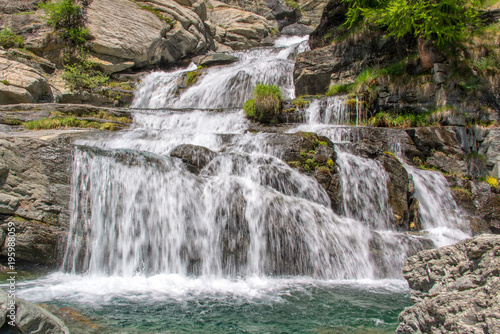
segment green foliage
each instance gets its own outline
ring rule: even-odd
[[[9,81],[5,79],[3,80],[0,81],[0,82],[5,85],[7,86],[10,85]]]
[[[45,18],[48,25],[52,27],[56,30],[62,28],[68,29],[77,27],[81,25],[82,18],[81,13],[81,7],[75,4],[74,0],[61,0],[54,2],[42,2],[39,4],[39,8],[43,9],[46,14]]]
[[[81,27],[82,26],[77,26],[77,27],[65,29],[62,34],[63,38],[64,38],[71,41],[76,45],[83,45],[89,38],[90,34],[89,29]]]
[[[28,122],[23,123],[23,127],[28,130],[39,130],[65,128],[75,127],[80,128],[91,128],[104,130],[108,130],[112,131],[116,129],[116,124],[112,123],[102,123],[94,121],[81,120],[73,117],[60,118],[56,117],[57,118],[46,118]]]
[[[306,100],[299,98],[292,101],[292,104],[298,107],[298,108],[302,108],[307,107],[310,105],[310,101],[308,100]]]
[[[20,48],[24,47],[24,38],[21,36],[15,34],[11,29],[7,27],[3,27],[0,31],[0,46],[4,48],[5,49],[7,49],[15,47]]]
[[[430,115],[433,113],[408,113],[398,114],[386,112],[380,112],[368,120],[370,125],[377,127],[413,127],[432,126],[437,125],[437,122],[430,119]]]
[[[9,125],[13,125],[13,126],[17,125],[21,125],[23,123],[20,120],[11,118],[6,118],[2,120],[1,123]]]
[[[247,116],[247,117],[251,118],[255,117],[257,109],[256,111],[256,108],[255,99],[251,99],[247,101],[246,101],[243,108],[245,113]]]
[[[105,84],[109,78],[97,69],[97,65],[91,60],[88,57],[84,51],[80,51],[76,56],[76,60],[71,63],[66,64],[64,67],[64,72],[61,77],[66,81],[66,86],[72,91],[95,91]]]
[[[289,7],[295,9],[299,11],[303,11],[302,10],[299,4],[296,0],[285,0],[285,4]]]
[[[192,72],[188,72],[186,76],[186,86],[190,86],[194,84],[198,81],[198,79],[201,74],[200,72],[196,71],[190,71]]]
[[[346,94],[350,93],[353,89],[354,85],[353,83],[348,83],[350,84],[331,85],[329,89],[326,93],[325,95],[330,96],[337,95]]]
[[[471,198],[473,197],[471,190],[462,187],[456,186],[449,188],[453,191],[461,193]]]
[[[267,117],[268,116],[280,113],[282,96],[279,86],[273,85],[257,84],[253,92],[254,98],[246,102],[244,106],[244,110],[248,117],[253,118],[257,118],[260,120],[265,116],[270,121],[276,117]]]
[[[132,123],[132,119],[128,117],[122,116],[124,117],[117,117],[110,114],[102,110],[97,111],[99,112],[95,112],[82,115],[79,115],[71,113],[63,113],[59,111],[55,111],[50,113],[51,117],[77,117],[94,118],[113,121],[115,122],[126,123]]]
[[[399,39],[407,34],[412,34],[417,37],[427,40],[433,40],[437,46],[451,46],[455,43],[464,41],[467,37],[470,28],[476,26],[480,23],[479,14],[479,9],[483,4],[484,0],[415,0],[411,1],[403,0],[343,0],[349,4],[346,25],[351,27],[363,21],[386,28],[389,34]]]

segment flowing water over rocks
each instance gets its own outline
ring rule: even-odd
[[[292,136],[248,132],[249,123],[239,108],[250,96],[255,83],[279,84],[287,98],[293,96],[293,56],[306,48],[299,38],[278,41],[276,47],[232,53],[241,60],[234,64],[206,69],[196,84],[179,91],[176,83],[189,69],[168,73],[153,73],[145,79],[136,93],[134,123],[130,129],[100,141],[80,141],[75,153],[72,182],[71,224],[62,272],[24,285],[22,295],[32,301],[81,302],[86,305],[98,305],[100,316],[115,305],[124,314],[137,311],[139,301],[153,300],[172,312],[207,312],[218,304],[263,315],[270,306],[283,305],[282,315],[290,318],[309,297],[321,304],[309,307],[308,319],[331,302],[322,300],[337,293],[346,295],[348,317],[356,318],[358,312],[367,312],[378,307],[375,301],[357,307],[370,299],[388,300],[390,293],[397,297],[393,306],[361,323],[349,321],[339,324],[330,324],[331,328],[362,328],[380,326],[380,333],[395,328],[395,318],[407,301],[401,270],[403,258],[433,244],[428,238],[401,233],[393,228],[393,216],[387,186],[389,176],[379,161],[358,155],[352,148],[362,137],[362,130],[341,125],[350,122],[344,115],[344,101],[332,99],[326,104],[327,114],[321,113],[317,102],[312,103],[306,118],[308,122],[289,132],[310,131],[327,137],[334,143],[342,190],[342,209],[334,213],[329,195],[315,179],[292,168],[283,160],[286,153],[279,139]],[[415,197],[422,202],[424,227],[429,230],[443,227],[453,231],[456,222],[446,219],[455,208],[443,195],[443,184],[435,176],[408,168],[415,181]],[[309,322],[295,328],[292,321],[271,328],[269,324],[253,329],[235,324],[233,330],[278,332],[317,327]],[[129,331],[166,330],[172,323],[162,323],[164,327],[141,325],[125,326]],[[430,196],[438,197],[447,212],[437,215],[438,208]],[[213,329],[208,323],[197,328],[231,333],[231,327]],[[444,243],[462,238],[465,234],[448,234]],[[265,321],[276,322],[272,311]],[[225,310],[219,317],[235,314]],[[443,238],[432,238],[438,245]]]

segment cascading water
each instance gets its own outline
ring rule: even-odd
[[[348,101],[330,98],[324,107],[311,103],[308,123],[292,131],[311,131],[327,136],[335,142],[343,190],[343,212],[333,213],[327,193],[314,179],[298,172],[280,160],[282,152],[271,144],[272,134],[248,133],[248,122],[240,108],[258,82],[279,85],[287,98],[293,96],[293,58],[307,47],[302,38],[277,40],[276,47],[231,53],[239,58],[239,63],[206,69],[196,84],[179,92],[176,85],[196,66],[168,73],[156,72],[144,79],[135,96],[132,128],[100,141],[79,141],[75,154],[72,181],[71,223],[62,271],[23,285],[20,295],[34,301],[82,305],[87,312],[108,319],[121,332],[271,332],[357,328],[379,327],[383,331],[394,329],[398,314],[407,302],[405,283],[401,281],[401,266],[405,256],[419,248],[422,239],[392,231],[390,225],[391,212],[386,187],[387,175],[379,163],[353,154],[345,142],[357,142],[361,134],[346,125],[352,121],[343,108]],[[200,145],[213,151],[211,161],[195,175],[180,161],[169,155],[178,145]],[[416,186],[416,196],[426,197],[429,189]],[[337,313],[352,314],[350,319],[339,320]],[[140,319],[133,322],[128,314],[140,314]],[[251,314],[263,319],[258,327]],[[386,311],[379,308],[380,303],[391,305]],[[362,113],[357,105],[358,120]],[[193,159],[204,160],[202,154]]]

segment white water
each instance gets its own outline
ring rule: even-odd
[[[284,98],[294,98],[293,74],[294,60],[296,54],[307,49],[307,37],[301,38],[294,38],[284,38],[277,40],[275,48],[264,48],[245,51],[231,52],[230,54],[239,58],[239,62],[226,66],[218,66],[205,69],[196,83],[181,92],[176,89],[178,81],[187,71],[196,69],[192,67],[185,70],[168,73],[155,73],[145,78],[137,90],[132,107],[137,108],[227,108],[242,107],[245,101],[251,98],[254,87],[259,83],[271,85],[277,85],[281,88]]]

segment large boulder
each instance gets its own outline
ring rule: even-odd
[[[3,333],[40,333],[63,334],[69,334],[70,332],[64,322],[46,310],[39,306],[22,299],[14,296],[11,298],[9,294],[2,289],[0,289],[0,331]],[[12,316],[11,309],[12,307],[14,311],[14,315],[13,319],[8,316]]]
[[[389,200],[389,205],[391,206],[396,227],[400,229],[409,229],[408,223],[409,219],[409,212],[408,208],[409,198],[409,183],[410,179],[405,168],[398,158],[397,158],[391,153],[386,153],[379,156],[377,159],[382,165],[389,176],[389,179],[387,185]]]
[[[414,305],[404,310],[399,316],[400,324],[397,330],[398,334],[441,333],[500,333],[500,281],[499,277],[500,259],[500,235],[483,235],[475,238],[465,240],[454,245],[437,249],[423,251],[405,261],[403,270],[404,276],[409,283],[411,296]]]
[[[14,60],[9,59],[5,57],[6,52],[0,50],[0,105],[22,103],[49,102],[54,99],[54,94],[51,86],[41,72],[32,67]]]
[[[334,38],[339,37],[345,31],[342,27],[346,20],[347,9],[348,7],[344,1],[340,0],[330,0],[324,8],[321,18],[321,20],[314,31],[310,34],[309,44],[312,50],[313,49],[326,46],[332,42]]]
[[[189,171],[193,173],[197,174],[212,160],[218,155],[216,153],[205,147],[188,144],[184,144],[176,147],[170,154],[173,158],[174,157],[181,159],[184,163]]]
[[[209,2],[208,17],[210,22],[209,26],[211,34],[218,43],[226,45],[235,50],[245,49],[262,45],[262,39],[270,35],[271,31],[277,27],[269,22],[265,17],[249,12],[243,10],[237,7],[230,6],[218,1],[212,0]]]
[[[16,225],[16,238],[18,242],[16,249],[16,254],[20,260],[32,261],[37,263],[54,264],[57,259],[55,255],[58,251],[59,238],[62,234],[63,229],[69,225],[69,213],[70,185],[73,148],[71,141],[76,138],[81,138],[95,131],[81,130],[65,130],[61,131],[41,131],[22,133],[17,132],[0,133],[0,238],[4,240],[9,221]],[[2,255],[6,252],[5,246],[2,242]]]

